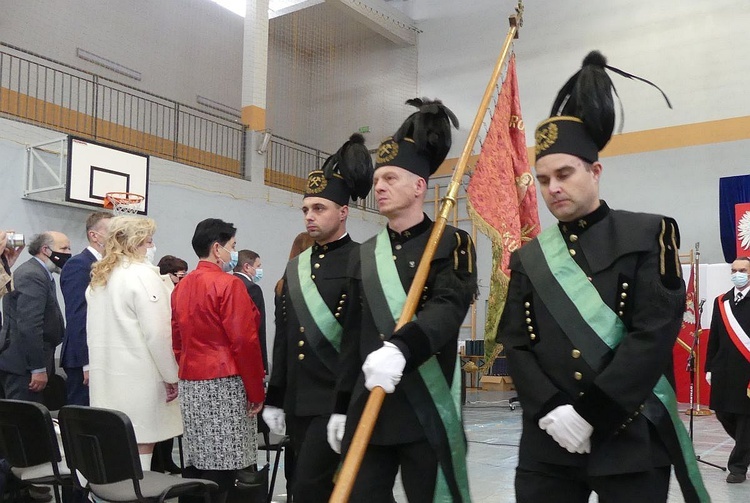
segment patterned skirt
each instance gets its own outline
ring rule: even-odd
[[[257,452],[257,422],[255,417],[250,418],[247,414],[247,401],[244,386],[239,376],[198,381],[179,380],[180,405],[183,416],[186,465],[192,465],[201,470],[231,470],[244,468],[256,462]]]

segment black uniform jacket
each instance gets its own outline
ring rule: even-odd
[[[288,293],[288,283],[285,278],[282,293],[276,299],[276,331],[273,350],[273,363],[266,400],[266,404],[284,409],[287,414],[302,416],[329,415],[333,406],[336,375],[318,357],[306,337],[305,329],[298,321],[294,306]],[[323,245],[313,244],[311,259],[312,278],[323,300],[337,319],[346,318],[352,304],[348,289],[352,282],[348,274],[351,269],[348,260],[358,252],[359,246],[348,234],[337,241]],[[357,300],[354,307],[359,308]]]
[[[739,323],[746,333],[750,333],[750,301],[745,297],[738,304],[734,304],[734,288],[728,292],[719,296],[714,302],[713,312],[708,343],[705,368],[706,372],[712,372],[712,382],[710,404],[710,408],[718,411],[739,414],[750,414],[750,399],[747,395],[747,387],[750,382],[750,364],[740,352],[730,338],[719,311],[719,302],[723,302],[725,297],[729,300],[732,312]]]
[[[353,288],[357,290],[358,299],[362,302],[361,319],[352,316],[345,327],[346,336],[342,345],[342,370],[337,385],[337,398],[335,412],[347,414],[346,443],[353,433],[369,394],[364,385],[364,375],[360,369],[368,354],[382,347],[384,340],[388,340],[400,348],[407,361],[402,381],[421,379],[416,369],[430,357],[436,355],[448,385],[452,383],[457,354],[457,344],[460,328],[476,292],[476,257],[472,240],[466,232],[447,225],[431,265],[427,282],[416,313],[417,319],[405,325],[394,334],[381,334],[377,329],[360,278]],[[425,438],[424,431],[400,384],[393,393],[386,396],[370,443],[382,445],[406,443]],[[401,233],[389,230],[392,253],[403,288],[407,292],[413,280],[432,227],[432,222],[426,215],[421,223]],[[363,271],[358,256],[353,263],[356,271]],[[427,392],[423,385],[420,391]]]
[[[666,450],[653,427],[640,413],[654,401],[651,391],[664,373],[672,380],[672,348],[679,330],[685,303],[685,291],[678,258],[679,234],[675,220],[655,215],[610,210],[602,200],[601,206],[591,214],[575,222],[559,224],[570,253],[600,294],[603,301],[622,319],[628,333],[599,370],[587,365],[582,356],[584,349],[573,345],[542,302],[525,272],[517,250],[510,260],[511,276],[507,302],[500,322],[497,341],[504,345],[510,371],[523,408],[523,429],[519,455],[519,466],[533,468],[540,462],[573,466],[585,466],[591,476],[642,471],[652,466],[667,466],[670,462]],[[570,403],[594,428],[591,455],[571,454],[557,444],[538,424],[538,420],[556,407]]]

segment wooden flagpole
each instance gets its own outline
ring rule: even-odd
[[[416,312],[420,297],[428,276],[430,265],[442,236],[450,213],[456,205],[458,192],[482,123],[509,52],[513,40],[518,37],[518,30],[522,26],[523,2],[519,0],[516,10],[516,14],[509,17],[510,27],[476,115],[466,143],[460,156],[437,217],[435,221],[426,247],[409,290],[401,315],[395,328],[397,330],[410,321]],[[346,456],[329,503],[344,503],[348,502],[355,479],[360,467],[386,393],[380,386],[371,391]]]

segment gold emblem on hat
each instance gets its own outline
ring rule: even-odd
[[[548,123],[539,128],[536,132],[535,137],[535,151],[537,155],[541,152],[551,147],[556,141],[558,137],[558,126],[554,123]]]
[[[399,148],[398,144],[394,142],[392,138],[387,138],[380,146],[377,153],[376,160],[376,164],[381,164],[389,162],[393,160],[398,154]]]
[[[323,191],[326,187],[328,182],[322,172],[310,174],[308,178],[307,192],[311,194],[317,194]]]

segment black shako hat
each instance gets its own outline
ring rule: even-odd
[[[377,152],[375,169],[385,166],[396,166],[407,170],[425,179],[435,172],[447,156],[452,143],[451,126],[458,128],[459,124],[455,114],[438,100],[433,100],[414,98],[405,103],[414,106],[419,109],[409,116],[394,135],[384,140],[380,145]]]
[[[670,108],[671,104],[663,91],[651,82],[608,65],[605,57],[599,51],[591,51],[583,61],[582,68],[568,80],[559,92],[553,105],[550,118],[540,123],[535,130],[535,151],[537,160],[548,154],[563,153],[574,155],[590,163],[598,161],[598,154],[607,144],[611,138],[615,121],[615,113],[613,93],[617,97],[617,92],[605,68],[622,76],[650,84],[661,92]],[[620,115],[623,116],[622,107],[620,103]]]
[[[327,159],[321,169],[310,172],[308,176],[304,197],[321,197],[332,201],[341,206],[348,205],[350,200],[363,199],[367,196],[372,186],[373,174],[373,168],[372,159],[361,134],[355,133],[342,145],[338,151]]]

